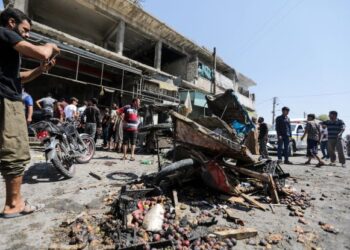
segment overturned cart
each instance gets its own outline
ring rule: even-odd
[[[240,141],[232,129],[220,119],[216,117],[201,118],[197,121],[201,123],[200,124],[171,110],[170,114],[173,120],[174,126],[174,139],[176,143],[173,156],[175,163],[162,169],[158,175],[159,182],[167,175],[172,175],[176,171],[188,173],[193,173],[193,166],[196,166],[203,180],[207,185],[225,193],[235,195],[239,195],[251,202],[255,202],[244,194],[244,190],[239,185],[241,176],[244,176],[256,179],[264,183],[265,189],[269,194],[274,203],[279,203],[278,191],[284,184],[284,179],[289,176],[280,167],[277,162],[269,160],[259,160],[259,157],[250,153],[246,146],[242,145]],[[209,129],[214,122],[216,129],[219,133]],[[222,126],[218,126],[219,122]]]

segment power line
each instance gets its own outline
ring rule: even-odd
[[[273,100],[273,98],[268,98],[270,99],[266,99],[258,103],[255,104],[258,105],[259,105],[267,102]]]
[[[288,2],[288,0],[286,0],[282,6],[276,11],[267,19],[265,21],[259,28],[255,33],[254,32],[247,41],[247,42],[246,41],[242,47],[241,45],[241,49],[238,50],[240,51],[245,51],[243,50],[247,47],[247,43],[248,45],[253,41],[257,39],[256,38],[266,27],[276,16],[278,16],[281,11],[287,6]]]
[[[253,47],[254,43],[260,39],[260,40],[270,31],[281,23],[283,19],[284,19],[297,7],[305,0],[301,0],[294,5],[277,20],[277,22],[271,24],[274,24],[269,26],[271,27],[265,31],[263,30],[259,31],[261,32],[261,35],[259,37],[258,35],[244,46],[242,50],[237,56],[238,58],[246,53],[247,53],[250,48]],[[286,5],[285,3],[279,10],[282,10]],[[271,20],[273,19],[272,17]]]
[[[350,90],[346,91],[339,92],[331,93],[316,94],[308,95],[292,96],[283,96],[280,98],[297,98],[312,97],[329,96],[344,95],[350,93]]]

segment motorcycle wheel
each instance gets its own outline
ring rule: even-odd
[[[93,138],[92,138],[88,135],[81,135],[81,138],[82,140],[85,144],[87,148],[87,149],[84,155],[78,158],[76,158],[76,162],[81,164],[88,163],[93,157],[95,153],[96,148],[95,143]]]
[[[51,161],[53,165],[65,178],[70,179],[68,178],[73,178],[75,174],[75,166],[70,162],[64,159],[64,155],[66,154],[60,145],[61,144],[57,144],[56,147],[56,155]]]

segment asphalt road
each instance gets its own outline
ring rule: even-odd
[[[26,171],[22,188],[24,197],[29,198],[32,203],[43,203],[47,206],[43,211],[24,217],[12,219],[0,219],[0,249],[48,249],[53,237],[53,229],[58,227],[65,219],[74,217],[82,211],[86,211],[92,214],[100,215],[107,210],[102,201],[106,196],[117,191],[122,181],[142,174],[157,171],[156,155],[137,156],[136,162],[122,161],[120,154],[108,152],[97,152],[93,160],[88,164],[78,166],[76,176],[69,180],[63,180],[50,165],[46,164],[41,153],[33,151],[32,163]],[[299,155],[290,159],[296,164],[292,166],[281,165],[294,178],[287,182],[299,191],[303,189],[313,197],[312,207],[306,210],[305,219],[309,225],[301,225],[296,217],[289,216],[289,211],[283,206],[274,207],[275,213],[268,211],[264,212],[256,209],[248,211],[237,211],[237,216],[243,220],[247,227],[255,227],[259,233],[258,239],[272,233],[279,233],[283,235],[283,240],[273,249],[307,249],[306,245],[297,242],[297,235],[294,231],[297,224],[317,237],[313,239],[321,249],[350,249],[350,163],[346,168],[325,166],[321,168],[303,165],[305,158]],[[340,231],[337,235],[325,232],[318,226],[319,220],[335,226]],[[256,249],[256,247],[247,245],[245,241],[240,241],[237,249]],[[4,184],[1,180],[0,204],[4,204]],[[147,159],[153,161],[152,165],[141,165],[141,159]],[[102,181],[89,175],[90,171],[102,176]],[[123,176],[119,173],[127,173],[129,176]]]

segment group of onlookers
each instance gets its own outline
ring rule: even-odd
[[[112,104],[111,108],[104,108],[102,114],[97,106],[97,98],[92,98],[88,101],[84,101],[83,106],[78,108],[79,100],[74,97],[70,98],[69,105],[63,98],[58,101],[52,97],[51,93],[48,93],[46,97],[40,99],[35,102],[41,111],[42,119],[55,118],[59,119],[61,122],[66,121],[80,121],[79,130],[89,134],[96,141],[99,134],[103,140],[103,149],[112,151],[123,152],[124,154],[123,159],[126,159],[127,147],[130,141],[131,149],[131,161],[136,160],[134,155],[136,144],[137,134],[139,122],[138,112],[137,111],[140,106],[140,99],[133,99],[132,103],[123,107],[118,107],[117,103]],[[26,115],[28,124],[32,121],[33,107],[33,99],[28,93],[23,90],[22,95],[22,101],[26,108]]]
[[[312,159],[316,159],[319,163],[315,166],[319,167],[325,164],[325,159],[330,159],[329,166],[335,166],[336,156],[337,151],[339,161],[343,167],[345,167],[346,159],[345,160],[343,140],[342,137],[345,130],[345,124],[342,120],[338,119],[338,113],[335,111],[330,111],[328,120],[321,122],[317,122],[315,114],[308,114],[304,133],[301,139],[307,138],[307,155],[308,159],[305,163],[306,165],[310,164]],[[289,161],[290,143],[292,136],[291,124],[288,115],[290,111],[288,107],[282,107],[282,114],[276,118],[275,122],[276,126],[277,140],[278,145],[277,150],[278,161],[282,163],[282,157],[284,157],[284,164],[294,164]],[[259,147],[259,152],[262,158],[268,158],[267,144],[268,140],[268,128],[266,123],[264,123],[264,118],[260,117],[258,120],[258,124],[257,128]],[[323,157],[318,157],[318,145],[320,145]],[[257,150],[252,148],[251,150],[254,154]],[[252,119],[254,123],[257,119]]]

